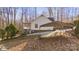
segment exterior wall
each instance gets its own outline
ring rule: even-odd
[[[31,22],[31,30],[39,30],[40,29],[40,25],[41,25],[51,22],[48,18],[44,16],[39,16],[41,17],[38,17],[35,21]],[[38,28],[35,28],[35,24],[38,24]]]
[[[23,29],[30,29],[30,23],[23,23]]]
[[[29,27],[23,27],[23,29],[29,29]]]
[[[53,30],[53,27],[40,27],[40,30]]]

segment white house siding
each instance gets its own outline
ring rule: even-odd
[[[23,29],[29,29],[29,27],[23,27]]]
[[[31,23],[31,29],[34,30],[39,30],[40,26],[44,24],[52,22],[48,19],[48,18],[44,16],[41,16],[39,17],[35,20],[32,22]],[[38,28],[35,28],[35,24],[38,24]]]
[[[53,27],[40,27],[40,30],[53,30]]]

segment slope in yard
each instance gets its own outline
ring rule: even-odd
[[[74,36],[67,37],[61,36],[57,36],[59,37],[47,38],[41,38],[39,39],[35,37],[19,37],[19,38],[6,41],[5,41],[0,44],[7,48],[7,50],[12,51],[72,51],[79,50],[79,39],[78,39]]]

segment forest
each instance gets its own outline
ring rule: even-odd
[[[15,24],[17,24],[15,25],[19,28],[23,28],[19,26],[22,26],[23,23],[26,22],[24,23],[30,22],[40,15],[43,14],[46,16],[50,17],[54,17],[56,20],[61,21],[65,19],[68,20],[73,20],[74,17],[78,16],[79,12],[79,8],[75,7],[0,7],[0,28],[3,28],[10,24],[10,23]]]

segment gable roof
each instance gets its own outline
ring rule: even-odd
[[[46,16],[42,14],[43,15],[38,16],[35,20],[32,20],[32,22],[36,20],[38,20],[38,18],[43,17],[45,17],[51,21],[54,21],[54,17],[46,17]]]
[[[54,17],[47,17],[42,14],[43,15],[38,16],[41,17],[45,17],[49,19],[50,21],[54,21]]]

